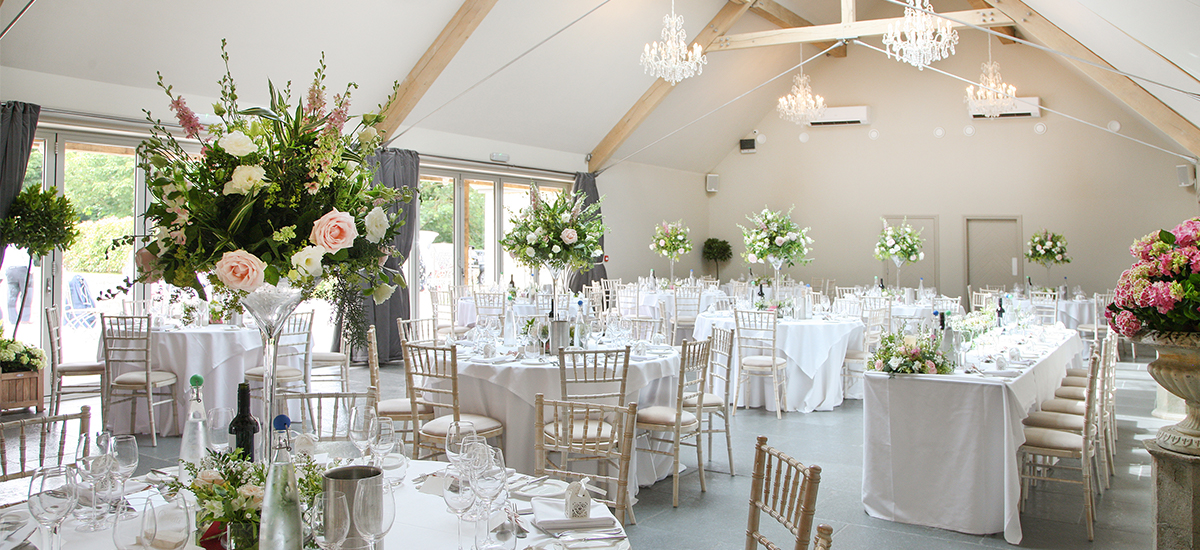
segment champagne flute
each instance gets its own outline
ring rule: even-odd
[[[322,550],[338,550],[348,535],[350,520],[349,510],[345,494],[339,491],[326,491],[317,495],[312,507],[309,512],[309,523],[311,527],[314,540]]]
[[[151,547],[157,536],[157,520],[153,503],[149,498],[140,497],[131,499],[132,514],[124,515],[119,514],[114,516],[112,539],[118,550],[140,550]]]
[[[77,498],[72,486],[77,483],[74,467],[64,466],[54,466],[39,469],[31,476],[27,504],[32,516],[44,527],[48,529],[48,538],[46,549],[51,550],[58,550],[61,545],[59,530],[61,523],[77,504]]]
[[[132,435],[118,435],[111,438],[111,451],[114,463],[114,472],[117,494],[117,513],[126,516],[134,514],[124,506],[125,486],[126,482],[137,468],[139,461],[139,452],[136,438]]]
[[[352,408],[348,432],[349,438],[363,457],[367,457],[368,450],[378,436],[379,426],[377,415],[373,407],[361,405],[357,405]]]
[[[355,525],[360,536],[371,543],[372,549],[376,549],[379,542],[390,530],[395,518],[395,505],[393,493],[384,490],[382,477],[359,479],[356,488],[354,502]]]
[[[447,458],[451,464],[457,464],[458,457],[462,449],[463,438],[475,435],[476,431],[473,423],[469,421],[457,421],[450,424],[447,430],[445,447],[445,451]]]
[[[207,419],[209,430],[208,436],[210,449],[219,453],[227,453],[231,445],[230,441],[229,426],[233,419],[235,414],[232,408],[224,407],[218,407],[207,410]]]
[[[507,474],[502,451],[497,448],[488,447],[484,445],[472,446],[480,456],[479,462],[471,473],[471,488],[482,503],[478,519],[483,521],[483,529],[476,529],[477,537],[483,533],[483,540],[477,545],[481,550],[491,548],[501,547],[500,543],[493,538],[487,526],[487,522],[491,515],[492,505],[505,487],[507,479]]]
[[[377,465],[382,466],[383,460],[395,447],[395,436],[393,420],[390,418],[378,418],[378,426],[377,437],[371,442],[370,451],[372,456]]]
[[[476,496],[471,487],[469,477],[452,465],[440,473],[439,477],[443,478],[443,498],[447,506],[458,518],[458,530],[457,534],[458,550],[463,550],[462,541],[462,525],[464,520],[463,516],[475,503]]]

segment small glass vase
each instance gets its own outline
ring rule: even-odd
[[[275,417],[275,382],[277,366],[275,360],[279,335],[287,319],[304,298],[304,292],[299,288],[291,287],[286,280],[281,280],[279,285],[264,284],[243,298],[240,303],[255,318],[263,343],[263,382],[264,422],[269,422]],[[272,430],[266,428],[261,439],[257,456],[262,463],[268,461],[273,449],[272,442],[273,437]]]
[[[897,291],[901,291],[900,280],[901,269],[906,261],[898,256],[892,256],[891,258],[896,266],[896,283],[895,288]]]
[[[773,281],[772,285],[775,299],[780,299],[781,280],[781,269],[785,261],[784,259],[773,255],[766,257],[774,270]]]

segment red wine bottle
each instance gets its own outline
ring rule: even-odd
[[[250,405],[249,384],[244,382],[238,385],[238,412],[231,422],[228,431],[234,438],[234,448],[242,450],[242,459],[254,462],[255,435],[260,429],[259,421],[250,413]]]

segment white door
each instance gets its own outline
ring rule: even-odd
[[[1019,217],[991,217],[987,218],[966,218],[966,284],[978,289],[986,285],[1003,285],[1006,289],[1023,279],[1021,221]]]

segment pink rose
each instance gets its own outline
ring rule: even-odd
[[[568,228],[563,230],[560,236],[563,242],[568,245],[572,245],[578,241],[578,236],[576,231],[572,228]]]
[[[153,283],[157,282],[161,279],[162,273],[156,269],[155,263],[157,262],[157,256],[144,247],[136,252],[135,257],[135,264],[139,270],[143,273],[146,278],[145,283]]]
[[[882,371],[883,369],[883,361],[881,360],[877,360],[874,365],[874,370],[878,371]]]
[[[331,253],[353,246],[354,239],[358,236],[354,218],[350,213],[340,212],[335,208],[315,222],[309,238],[315,244],[323,247]]]
[[[215,264],[215,272],[220,281],[228,287],[237,290],[254,291],[264,283],[264,272],[266,265],[260,259],[244,250],[237,250],[224,253],[221,259]]]
[[[937,374],[937,368],[934,362],[928,359],[925,364],[926,368],[926,374]]]

